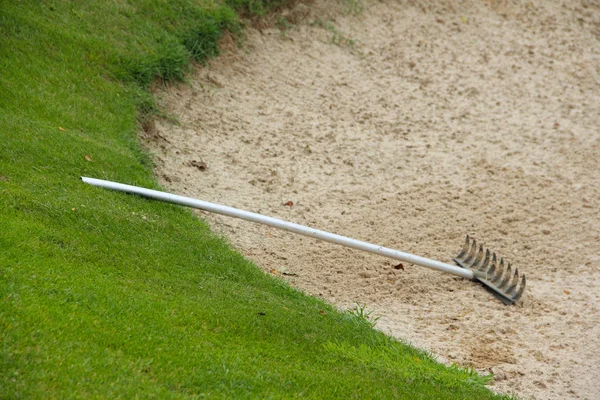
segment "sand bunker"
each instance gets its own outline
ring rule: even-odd
[[[368,1],[361,12],[355,2],[302,4],[274,19],[273,27],[249,30],[242,48],[225,39],[223,55],[198,71],[190,82],[159,93],[160,104],[180,122],[159,121],[142,136],[156,157],[158,178],[174,192],[274,216],[447,262],[458,252],[468,232],[527,273],[529,288],[520,305],[504,306],[476,283],[408,264],[397,270],[390,260],[238,220],[201,213],[215,229],[268,273],[277,274],[297,287],[346,309],[362,303],[381,317],[377,327],[397,337],[434,352],[443,362],[469,365],[495,374],[494,390],[540,399],[596,398],[600,392],[600,147],[600,6],[594,1],[518,2],[434,2]]]

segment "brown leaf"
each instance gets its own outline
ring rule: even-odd
[[[568,295],[570,294],[570,291],[568,290],[564,290],[564,293]]]
[[[269,272],[273,275],[279,275],[280,273],[281,272],[276,269],[271,269]]]
[[[319,310],[319,313],[322,315],[326,315],[326,312],[323,310]]]
[[[400,264],[395,265],[393,268],[397,270],[404,270],[404,267],[402,263],[398,263]]]
[[[293,201],[288,201],[286,202],[282,205],[292,207],[294,205]]]
[[[193,160],[188,163],[189,166],[195,167],[200,170],[206,170],[208,167],[206,163],[202,160],[198,161],[197,160]]]
[[[85,159],[90,162],[92,161],[91,157],[87,155],[85,155]]]
[[[65,131],[65,128],[59,126],[58,129],[61,131]]]

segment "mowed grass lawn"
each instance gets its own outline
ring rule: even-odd
[[[428,355],[373,330],[368,318],[340,312],[318,299],[307,296],[259,270],[212,233],[188,209],[88,186],[78,179],[82,175],[156,188],[148,156],[141,151],[137,141],[138,122],[156,111],[148,88],[153,80],[183,80],[192,60],[201,61],[218,53],[216,43],[225,30],[239,35],[242,30],[238,13],[258,16],[279,5],[276,1],[237,0],[225,3],[184,0],[74,1],[0,1],[0,399],[45,398],[411,398],[496,398],[484,385],[487,379],[467,370],[438,365]]]

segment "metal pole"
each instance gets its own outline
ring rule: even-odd
[[[86,177],[80,177],[84,182],[96,186],[137,195],[166,202],[204,210],[210,212],[268,225],[273,227],[329,242],[410,263],[449,273],[469,279],[473,279],[474,275],[472,271],[463,268],[381,246],[320,230],[251,212],[209,202],[159,191],[109,181]]]

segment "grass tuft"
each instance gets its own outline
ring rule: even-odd
[[[343,33],[339,31],[332,21],[328,20],[323,20],[318,18],[313,21],[312,25],[318,26],[326,30],[331,34],[330,38],[330,42],[340,47],[347,47],[351,48],[355,46],[356,43],[354,39],[348,37]]]
[[[227,0],[227,3],[233,8],[239,11],[242,15],[250,17],[265,16],[267,12],[278,10],[286,6],[292,5],[296,0]]]
[[[359,324],[365,324],[372,328],[376,327],[377,321],[381,318],[378,316],[374,316],[372,310],[367,310],[365,305],[361,305],[357,303],[355,308],[347,311],[350,316],[354,317],[353,319]]]
[[[365,9],[364,2],[363,0],[343,0],[344,5],[347,13],[353,15],[357,16],[363,14]]]

